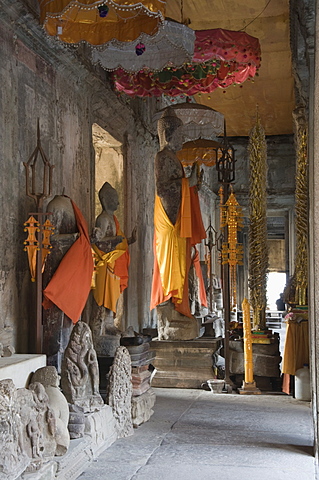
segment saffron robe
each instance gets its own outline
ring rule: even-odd
[[[93,249],[96,255],[96,265],[97,269],[95,281],[95,287],[93,290],[93,294],[96,301],[99,306],[103,306],[116,313],[116,308],[118,299],[121,293],[128,285],[128,268],[130,259],[128,249],[128,244],[126,238],[122,242],[117,245],[115,249],[110,252],[106,253],[102,251],[94,244]],[[113,215],[116,227],[116,235],[120,235],[124,237],[124,235],[120,228],[117,218]]]
[[[176,310],[185,316],[192,317],[189,304],[188,289],[188,274],[191,263],[191,246],[200,242],[202,238],[206,238],[206,233],[202,222],[197,191],[194,187],[189,187],[188,179],[182,178],[182,194],[180,211],[175,225],[172,224],[166,213],[159,196],[155,197],[154,220],[154,264],[151,301],[150,309],[152,309],[171,298]],[[201,273],[195,263],[196,272],[200,275],[200,284],[203,290],[200,298],[204,301],[203,305],[207,306],[206,295]]]
[[[54,304],[61,310],[75,323],[78,321],[86,303],[90,290],[94,265],[87,224],[80,210],[72,200],[71,200],[79,232],[79,236],[63,257],[57,269],[52,278],[43,292],[44,297],[43,306],[46,310]]]

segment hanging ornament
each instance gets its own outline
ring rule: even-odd
[[[48,218],[44,223],[43,225],[42,234],[42,271],[44,271],[45,264],[47,256],[50,252],[52,248],[52,246],[50,242],[50,238],[54,230],[54,226],[53,225]]]
[[[104,5],[98,7],[99,13],[99,15],[101,18],[105,18],[107,15],[109,11],[109,10],[108,6]]]
[[[38,0],[40,9],[40,20],[48,34],[58,38],[62,41],[70,44],[74,44],[84,41],[92,45],[102,45],[114,39],[121,42],[136,41],[142,33],[153,36],[164,23],[166,1],[162,0],[78,0]]]
[[[142,43],[138,43],[140,44],[136,45],[135,50],[137,56],[141,56],[145,51],[145,49],[146,49],[144,44]]]
[[[24,249],[27,253],[28,257],[29,268],[31,276],[31,281],[35,283],[36,275],[36,263],[37,251],[39,248],[39,243],[37,239],[36,233],[40,231],[39,228],[39,222],[31,215],[28,220],[24,224],[24,232],[28,232],[28,236],[24,243],[25,246]]]
[[[24,243],[24,250],[27,251],[28,256],[28,260],[31,277],[31,282],[36,282],[37,251],[42,249],[42,273],[45,265],[46,258],[52,248],[50,241],[50,238],[54,229],[54,227],[51,222],[47,219],[44,223],[42,227],[42,238],[40,242],[37,235],[40,231],[40,223],[31,215],[28,220],[24,224],[24,231],[28,232],[28,236]]]

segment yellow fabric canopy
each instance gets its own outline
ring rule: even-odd
[[[49,35],[56,36],[64,42],[72,44],[85,41],[93,45],[101,45],[115,39],[121,42],[134,41],[143,33],[153,35],[157,32],[160,25],[164,24],[166,0],[143,0],[139,1],[129,0],[78,0],[38,0],[40,8],[40,20]]]

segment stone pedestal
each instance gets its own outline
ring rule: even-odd
[[[148,421],[154,412],[153,409],[156,400],[156,396],[154,390],[150,387],[146,392],[138,396],[132,397],[132,416],[133,426],[136,427]]]
[[[152,349],[157,353],[153,363],[157,370],[152,382],[152,386],[156,387],[181,388],[201,388],[202,383],[213,377],[213,355],[221,346],[221,339],[207,338],[201,338],[194,340],[182,341],[152,340]]]
[[[270,390],[277,389],[273,387],[280,380],[280,371],[279,366],[281,359],[279,348],[279,338],[277,335],[270,339],[270,343],[268,344],[253,343],[253,367],[254,379],[258,388],[262,390]],[[242,340],[229,342],[229,355],[230,353],[229,364],[230,374],[237,386],[240,387],[243,381],[245,365],[244,354],[244,346]]]
[[[151,372],[149,369],[150,364],[154,362],[155,356],[155,351],[149,349],[152,347],[151,337],[146,341],[145,337],[143,343],[138,344],[134,344],[136,339],[127,337],[122,340],[127,344],[126,347],[129,352],[131,360],[132,397],[131,408],[133,427],[137,427],[143,423],[149,420],[153,412],[153,408],[156,399],[155,392],[150,388]],[[133,344],[129,344],[131,340]]]

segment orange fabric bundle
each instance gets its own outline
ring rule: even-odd
[[[93,268],[93,259],[87,224],[80,210],[72,200],[71,200],[79,232],[79,237],[66,253],[49,283],[43,292],[44,297],[43,306],[46,310],[54,304],[61,310],[75,323],[78,321],[86,303],[90,291]]]

